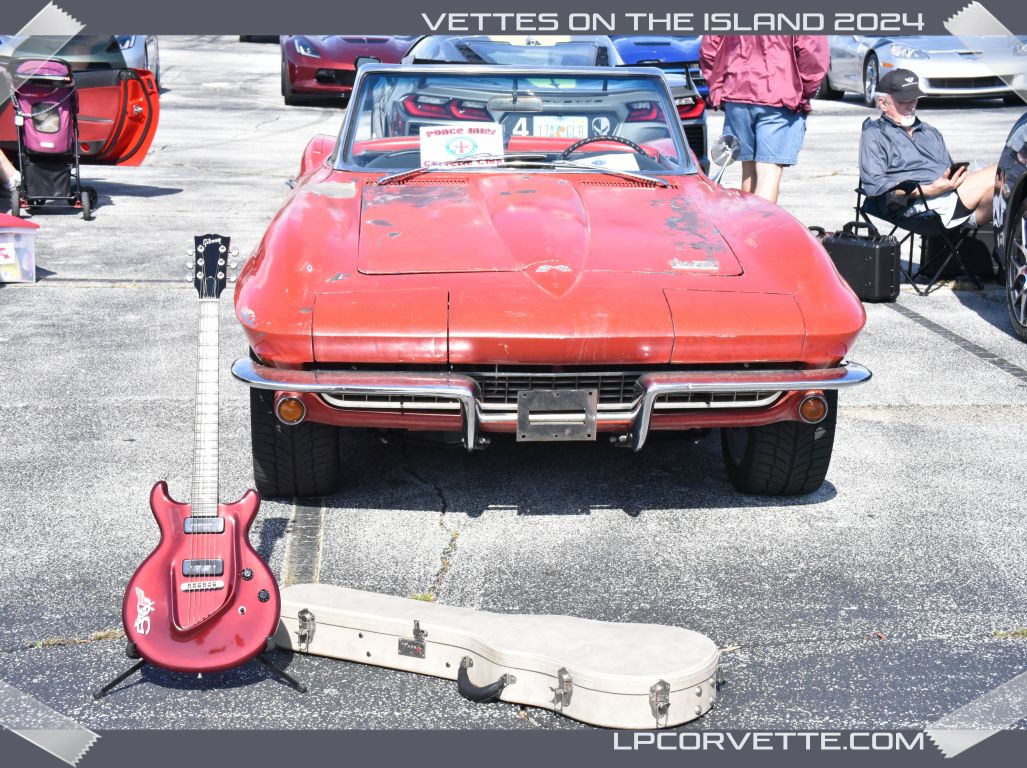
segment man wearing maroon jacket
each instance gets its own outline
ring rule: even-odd
[[[725,110],[724,133],[733,135],[740,141],[742,168],[742,189],[755,194],[776,203],[783,168],[795,164],[804,139],[806,117],[810,110],[810,101],[826,75],[829,62],[827,38],[820,36],[770,36],[766,35],[734,36],[706,35],[703,39],[700,52],[701,67],[709,85],[709,99],[711,107]]]

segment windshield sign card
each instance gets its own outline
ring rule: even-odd
[[[422,167],[430,167],[450,164],[471,166],[496,164],[502,161],[504,154],[502,125],[491,122],[470,122],[459,125],[446,125],[424,126],[420,127],[420,150]]]

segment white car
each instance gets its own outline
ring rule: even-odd
[[[874,106],[877,82],[892,68],[908,69],[918,74],[920,89],[930,98],[1004,98],[1011,103],[1020,103],[1014,91],[1027,88],[1027,37],[987,36],[973,38],[946,36],[872,37],[855,35],[830,35],[830,68],[819,93],[820,98],[840,98],[847,92],[859,93],[868,106]]]
[[[156,35],[115,35],[116,39],[126,63],[129,68],[147,70],[153,74],[156,85],[160,88],[160,64],[158,39]]]

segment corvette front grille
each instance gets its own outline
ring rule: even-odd
[[[638,405],[641,396],[634,383],[642,373],[636,370],[559,372],[512,371],[468,371],[463,373],[475,380],[478,387],[477,400],[482,411],[489,413],[517,413],[518,393],[523,391],[596,390],[598,394],[598,408],[600,412],[628,412]],[[423,395],[360,394],[322,394],[324,401],[330,406],[342,409],[377,410],[436,413],[459,413],[460,407],[456,400]],[[739,392],[697,392],[662,395],[655,400],[655,410],[667,412],[715,408],[756,408],[770,406],[782,393],[778,391],[754,391]]]

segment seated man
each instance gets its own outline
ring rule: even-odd
[[[917,101],[924,94],[919,90],[919,78],[910,70],[896,69],[882,77],[877,88],[877,104],[883,115],[877,120],[866,120],[861,137],[859,155],[861,184],[869,197],[864,207],[869,214],[894,222],[913,217],[929,209],[939,214],[945,227],[955,229],[973,217],[978,225],[991,221],[996,165],[969,173],[964,165],[951,173],[952,160],[940,131],[915,117]],[[920,182],[919,189],[901,188],[904,182]]]

